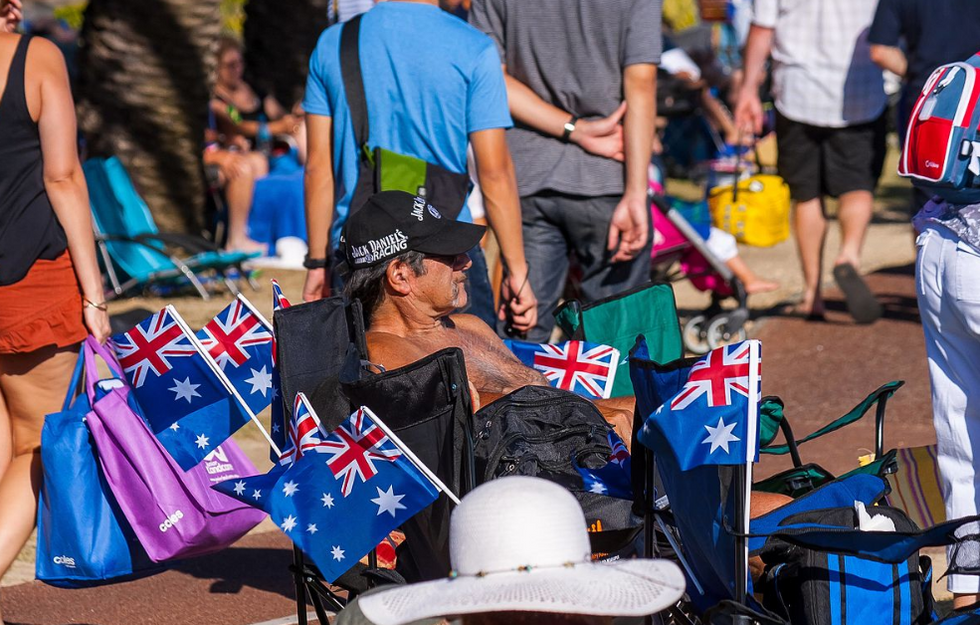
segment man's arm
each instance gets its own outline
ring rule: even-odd
[[[564,125],[572,119],[573,114],[543,100],[529,87],[507,73],[506,66],[503,66],[510,111],[514,119],[549,136],[562,137],[565,131]],[[569,135],[569,142],[577,144],[587,152],[619,161],[623,161],[623,130],[620,122],[627,108],[624,101],[616,110],[607,117],[596,119],[581,119],[575,122],[575,130]]]
[[[308,240],[308,258],[313,259],[329,259],[329,231],[334,215],[334,178],[332,158],[332,118],[320,115],[306,114],[306,120],[308,153],[304,177],[305,203],[305,210]],[[329,269],[309,269],[303,291],[303,301],[313,301],[330,295]]]
[[[649,232],[649,209],[647,201],[648,169],[652,154],[655,133],[656,107],[656,66],[650,63],[640,63],[626,66],[623,83],[627,107],[624,122],[624,151],[626,167],[625,192],[611,219],[608,240],[608,249],[615,252],[611,260],[615,262],[630,260],[645,246]]]
[[[514,169],[507,145],[503,127],[470,133],[470,139],[474,153],[480,185],[483,195],[487,218],[500,246],[502,258],[508,273],[502,287],[501,308],[499,312],[501,320],[510,317],[513,327],[522,332],[534,327],[537,320],[537,300],[527,280],[528,269],[524,252],[520,206]]]
[[[870,57],[873,62],[883,69],[892,72],[900,77],[904,77],[907,70],[907,60],[905,55],[899,47],[873,44],[870,47]]]
[[[880,0],[876,8],[875,15],[869,30],[868,39],[870,46],[870,59],[883,69],[887,70],[901,77],[905,76],[907,69],[907,60],[903,51],[898,47],[902,37],[908,35],[907,29],[918,27],[917,20],[908,12],[911,7],[895,0]]]
[[[771,52],[774,29],[753,24],[750,29],[745,49],[744,62],[744,79],[735,109],[735,122],[737,127],[744,131],[760,135],[762,131],[763,119],[762,105],[759,95],[759,89],[766,75],[765,64]]]

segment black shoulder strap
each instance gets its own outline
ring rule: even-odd
[[[355,139],[359,149],[366,145],[369,135],[369,127],[366,100],[359,56],[359,32],[362,15],[359,14],[344,24],[341,35],[340,48],[340,62],[345,91],[354,131]]]

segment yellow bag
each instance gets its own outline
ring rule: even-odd
[[[739,243],[766,248],[781,242],[789,236],[790,192],[788,185],[777,175],[758,174],[737,182],[737,188],[730,185],[716,187],[709,192],[708,202],[714,226],[735,236]]]

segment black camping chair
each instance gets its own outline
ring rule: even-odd
[[[366,405],[389,426],[406,446],[460,498],[475,486],[472,430],[470,426],[472,407],[462,351],[456,347],[442,350],[399,369],[374,374],[365,368],[355,352],[350,352],[340,378],[341,391],[354,406]],[[437,500],[402,526],[406,540],[397,548],[397,570],[409,583],[445,577],[450,573],[449,546],[449,523],[452,503],[444,493]]]
[[[358,406],[366,405],[379,416],[454,493],[461,496],[473,487],[470,424],[472,407],[462,354],[458,349],[444,350],[400,369],[377,374],[369,372],[361,302],[334,297],[277,311],[274,319],[281,392],[285,413],[289,416],[296,393],[303,390],[327,431],[334,429]],[[448,545],[450,502],[444,494],[438,500],[401,527],[407,538],[398,549],[398,572],[378,569],[375,553],[370,554],[368,567],[359,563],[334,583],[348,592],[348,600],[376,585],[445,577],[449,571]],[[306,625],[306,600],[312,602],[320,622],[327,622],[324,605],[338,611],[348,603],[330,588],[299,549],[294,549],[293,573],[297,590],[297,616],[299,625]]]
[[[348,303],[342,297],[333,297],[277,310],[272,323],[277,341],[276,355],[280,376],[280,400],[288,420],[297,392],[323,388],[316,399],[310,396],[311,403],[327,432],[334,429],[352,412],[349,403],[339,392],[339,375],[349,351],[365,351],[363,317],[359,302]],[[319,622],[328,623],[325,606],[339,612],[348,602],[327,585],[317,569],[298,548],[294,547],[294,561],[290,568],[295,581],[298,625],[307,625],[307,602],[312,603]],[[367,590],[376,564],[376,557],[372,552],[368,568],[359,563],[335,582],[336,586],[348,591],[348,598]]]

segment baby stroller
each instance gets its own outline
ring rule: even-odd
[[[651,202],[652,223],[655,233],[651,256],[652,271],[654,280],[671,281],[689,279],[696,289],[711,292],[711,303],[706,309],[690,318],[683,326],[683,342],[686,349],[695,354],[703,354],[724,344],[746,339],[745,323],[748,319],[747,296],[744,286],[713,250],[718,250],[718,243],[709,244],[713,237],[717,238],[710,225],[710,217],[705,202],[691,203],[669,198],[659,192],[655,177],[651,176]],[[737,303],[735,309],[724,308],[722,303],[733,297]],[[732,247],[732,242],[722,242],[721,246]]]

